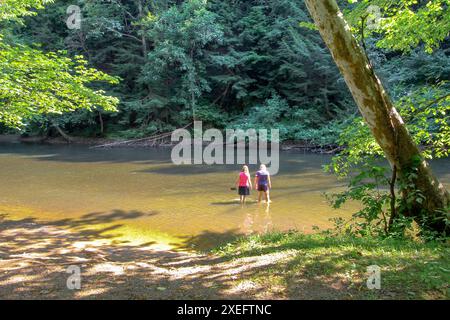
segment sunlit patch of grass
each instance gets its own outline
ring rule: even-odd
[[[294,232],[282,233],[277,232],[260,235],[254,235],[241,238],[232,243],[214,250],[219,255],[232,259],[261,255],[293,249],[296,253],[287,261],[283,261],[267,270],[263,270],[252,276],[253,281],[263,283],[267,287],[283,284],[286,288],[291,283],[301,283],[309,282],[320,283],[341,292],[349,292],[353,298],[374,299],[448,299],[450,295],[449,285],[450,273],[450,252],[448,244],[434,242],[422,243],[406,240],[361,238],[341,236],[337,237],[330,237],[318,234],[307,235]],[[378,265],[381,269],[381,290],[369,290],[366,285],[367,277],[367,267],[371,265]],[[336,285],[337,280],[342,281],[343,285]]]

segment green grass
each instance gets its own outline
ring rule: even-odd
[[[420,243],[407,240],[360,238],[342,236],[332,237],[319,234],[307,235],[291,232],[289,233],[272,233],[248,236],[222,247],[215,249],[215,253],[230,259],[259,256],[277,252],[288,252],[293,253],[286,260],[254,273],[249,276],[251,280],[267,288],[283,286],[285,296],[293,298],[306,296],[298,295],[302,290],[312,298],[387,299],[449,299],[450,262],[449,245],[441,243]],[[378,265],[381,269],[381,290],[369,290],[366,285],[367,277],[367,267],[371,265]],[[320,293],[313,293],[317,289]]]

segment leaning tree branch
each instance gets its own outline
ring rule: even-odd
[[[144,141],[154,141],[159,140],[170,137],[172,134],[172,132],[167,132],[159,134],[148,137],[142,138],[123,141],[118,141],[110,143],[100,145],[92,146],[91,149],[97,148],[101,148],[114,147],[120,145],[128,144],[133,143]],[[185,129],[189,127],[192,123],[190,123],[185,126],[178,129]]]

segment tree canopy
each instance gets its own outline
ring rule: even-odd
[[[93,68],[87,67],[87,61],[81,56],[76,56],[72,58],[67,57],[63,51],[45,53],[30,45],[22,44],[11,40],[12,36],[7,31],[0,35],[0,121],[11,127],[20,128],[24,126],[26,122],[38,114],[58,114],[79,109],[90,109],[101,108],[111,111],[115,110],[119,99],[104,95],[104,91],[91,88],[89,84],[100,81],[105,81],[113,84],[118,82],[118,78],[106,74]],[[33,8],[40,9],[49,1],[6,0],[0,7],[0,24],[7,26],[12,21],[21,22],[24,17],[34,15]]]

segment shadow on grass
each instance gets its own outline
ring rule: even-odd
[[[275,233],[242,239],[232,245],[221,249],[222,255],[231,259],[268,255],[283,252],[291,252],[292,256],[283,263],[278,264],[269,270],[264,270],[253,277],[261,280],[275,278],[285,284],[287,295],[293,298],[299,297],[299,292],[309,291],[311,298],[321,298],[326,297],[329,287],[338,290],[339,294],[333,294],[329,299],[340,298],[385,299],[449,299],[448,277],[450,262],[449,246],[441,243],[416,243],[411,241],[388,239],[384,240],[347,237],[327,237],[320,235],[304,235],[293,233]],[[368,278],[367,267],[374,265],[381,267],[382,290],[369,290],[365,284]]]
[[[181,251],[162,247],[156,242],[149,242],[137,245],[113,239],[118,235],[121,220],[136,219],[157,214],[153,212],[146,213],[133,211],[114,210],[108,213],[89,213],[78,219],[65,219],[46,223],[30,218],[14,221],[5,216],[0,217],[0,299],[215,299],[294,298],[282,291],[276,292],[248,281],[268,268],[276,266],[279,262],[278,258],[254,257],[238,260],[216,255]],[[196,236],[184,238],[181,244],[176,244],[178,249],[192,248],[205,250],[209,249],[211,243],[226,243],[235,239],[240,235],[236,229],[221,233],[206,231]],[[81,268],[81,290],[68,290],[67,285],[68,274],[67,267],[71,265],[75,265]],[[336,291],[329,287],[327,292],[331,295]]]
[[[242,264],[233,265],[219,264],[226,259],[216,256],[179,251],[168,248],[161,248],[157,242],[149,242],[137,245],[113,239],[119,235],[120,221],[145,217],[157,214],[156,212],[147,213],[132,211],[115,210],[108,213],[89,213],[78,219],[65,219],[46,223],[30,218],[19,220],[9,220],[6,215],[0,216],[0,299],[214,299],[236,298],[250,297],[244,292],[235,292],[231,289],[234,285],[231,281],[230,272],[238,275]],[[224,234],[207,232],[195,237],[186,238],[182,244],[177,244],[178,249],[197,247],[219,237],[224,241],[235,239],[234,230]],[[66,285],[69,275],[66,271],[71,264],[81,267],[81,290],[69,290]]]
[[[368,239],[328,239],[317,236],[302,236],[292,233],[248,237],[223,247],[221,254],[210,254],[181,251],[177,249],[209,250],[211,243],[228,243],[241,236],[237,229],[224,232],[205,231],[197,236],[184,238],[175,248],[161,247],[159,243],[152,241],[140,244],[135,244],[116,240],[122,221],[152,216],[158,212],[146,212],[116,210],[106,213],[89,213],[78,219],[66,219],[46,223],[30,218],[14,221],[5,216],[0,217],[0,299],[242,299],[343,299],[366,298],[446,298],[442,290],[448,289],[448,248],[434,245],[416,245],[397,242],[378,242]],[[365,289],[366,267],[374,263],[382,268],[382,290],[375,293]],[[68,290],[67,285],[67,268],[70,264],[81,267],[81,290]]]
[[[193,249],[201,252],[206,253],[219,246],[222,246],[226,244],[234,241],[243,236],[240,230],[235,229],[222,232],[204,231],[197,235],[181,237],[181,243],[173,243],[172,245],[179,248],[184,249]]]

